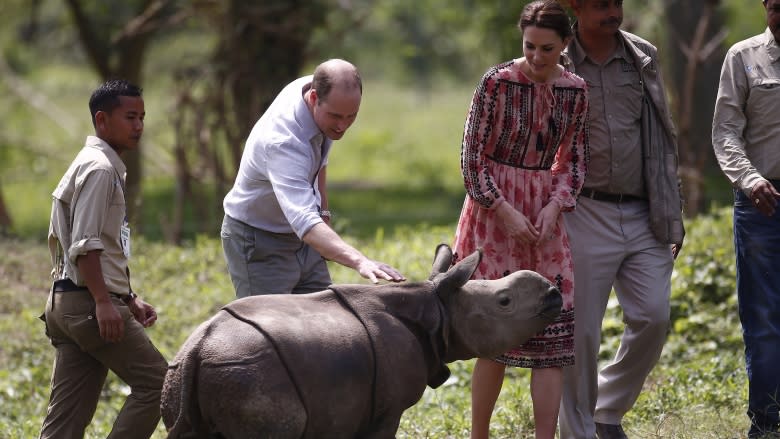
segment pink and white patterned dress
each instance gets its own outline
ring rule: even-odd
[[[544,276],[559,288],[563,297],[562,313],[553,323],[521,346],[494,359],[506,365],[535,368],[566,366],[574,363],[574,302],[573,267],[568,239],[561,214],[555,226],[553,239],[543,239],[537,245],[531,246],[509,239],[495,209],[502,202],[508,202],[534,223],[543,207],[552,201],[560,204],[562,213],[573,209],[586,174],[588,100],[585,80],[572,73],[564,72],[561,77],[546,83],[534,82],[521,72],[519,60],[513,60],[494,67],[484,75],[474,94],[465,126],[461,155],[461,168],[467,193],[457,228],[454,245],[456,261],[482,247],[483,259],[474,275],[474,279],[497,279],[521,269],[533,270]]]

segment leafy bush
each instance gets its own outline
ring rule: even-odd
[[[736,292],[736,269],[733,242],[731,208],[719,208],[690,222],[684,246],[675,265],[671,303],[671,313],[673,324],[672,333],[677,336],[672,338],[669,348],[677,355],[689,355],[709,352],[714,354],[726,350],[738,350],[742,345],[737,309]]]

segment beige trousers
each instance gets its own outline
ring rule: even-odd
[[[575,210],[563,215],[571,243],[575,277],[574,288],[576,320],[575,333],[575,365],[564,368],[564,386],[560,415],[561,439],[592,439],[596,437],[594,422],[620,424],[624,414],[631,409],[640,393],[646,378],[659,359],[669,328],[671,279],[673,260],[670,246],[658,242],[649,227],[647,202],[642,201],[620,202],[603,202],[581,197]],[[613,287],[623,312],[624,329],[617,353],[602,369],[598,371],[602,321]]]
[[[108,370],[112,371],[129,386],[130,392],[114,423],[108,439],[148,439],[153,433],[160,419],[160,407],[161,391],[168,363],[151,342],[142,326],[134,318],[128,307],[118,298],[112,297],[112,301],[124,319],[124,336],[119,343],[107,343],[100,337],[95,312],[95,304],[88,290],[50,293],[45,314],[48,335],[56,351],[51,381],[51,396],[40,435],[40,439],[81,439],[94,414]]]

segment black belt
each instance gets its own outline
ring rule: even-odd
[[[642,197],[634,195],[628,194],[616,194],[598,191],[592,189],[582,188],[580,195],[597,201],[601,201],[617,203],[623,202],[638,201],[646,201],[646,199]]]
[[[66,278],[54,281],[53,290],[56,293],[76,291],[87,291],[87,287],[77,286],[71,279]]]
[[[53,290],[56,294],[57,293],[80,291],[88,291],[88,288],[84,286],[79,286],[74,283],[71,279],[67,278],[54,281]],[[130,301],[134,296],[132,295],[109,292],[109,295],[116,297],[120,299],[126,303]]]

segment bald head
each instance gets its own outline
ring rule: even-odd
[[[330,59],[317,66],[313,75],[312,87],[315,91],[320,101],[326,101],[330,93],[334,88],[344,92],[352,92],[356,90],[362,95],[362,81],[359,73],[357,69],[353,64],[341,59]]]

